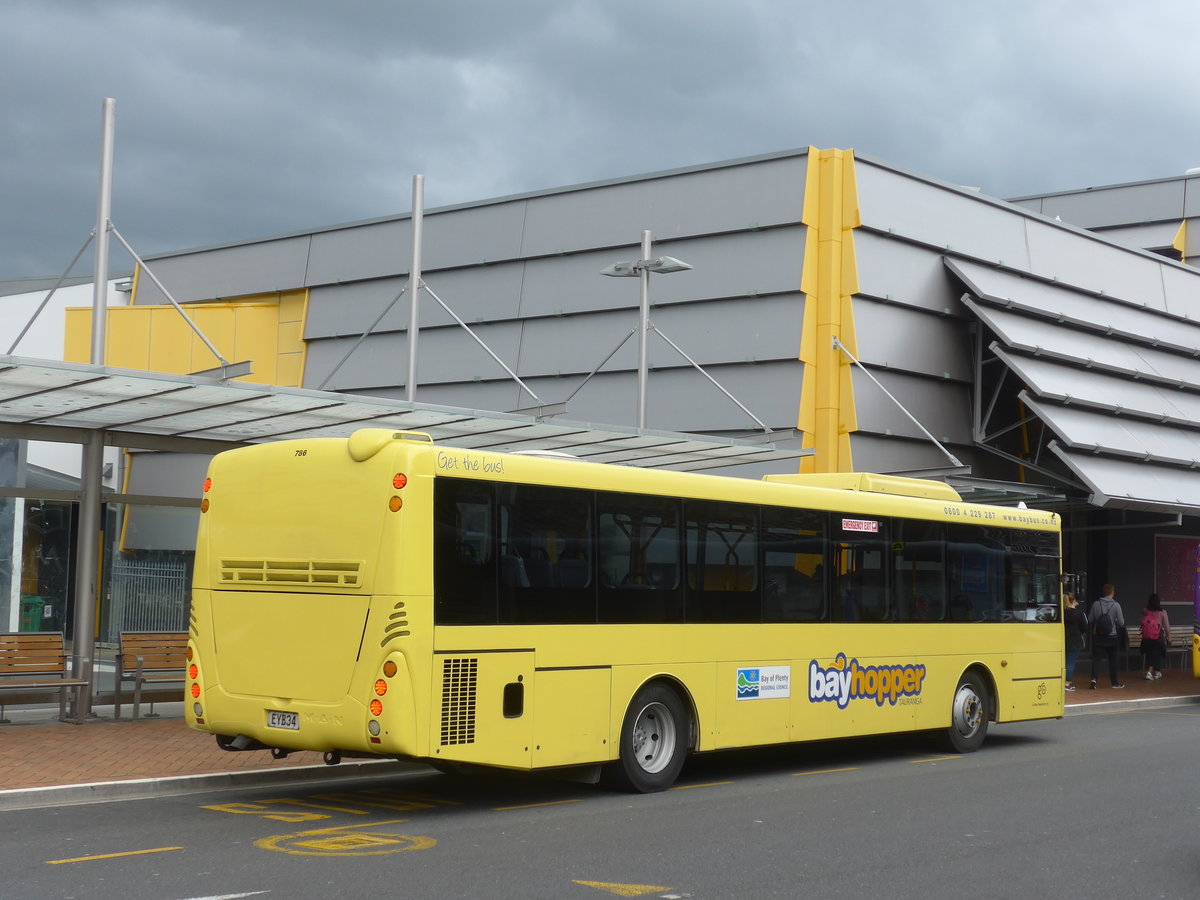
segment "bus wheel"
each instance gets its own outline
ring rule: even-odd
[[[675,691],[661,684],[652,684],[641,689],[635,696],[624,717],[617,760],[606,765],[601,781],[605,786],[644,793],[664,790],[676,780],[684,762],[690,730],[690,717],[683,702]]]
[[[956,752],[963,753],[975,751],[983,744],[988,728],[989,693],[981,676],[974,672],[968,672],[959,682],[953,698],[951,724],[944,735],[950,749]]]

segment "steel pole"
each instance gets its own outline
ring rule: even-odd
[[[639,262],[641,291],[640,298],[638,375],[637,429],[644,429],[646,424],[647,379],[648,372],[647,351],[649,323],[649,285],[650,273],[648,267],[650,261],[651,243],[651,232],[645,229],[642,233],[641,258]]]
[[[72,643],[72,677],[85,682],[78,695],[74,711],[74,721],[80,722],[91,713],[97,604],[101,505],[100,500],[104,447],[104,431],[90,431],[81,453],[81,494],[76,548],[75,597]],[[103,115],[97,219],[95,235],[95,266],[93,300],[91,363],[96,366],[105,364],[105,333],[107,305],[109,240],[111,211],[113,151],[115,123],[115,99],[107,98],[103,101]]]
[[[415,401],[417,378],[417,346],[419,330],[419,304],[422,274],[421,268],[424,175],[415,175],[413,179],[413,195],[411,221],[412,229],[412,259],[410,271],[409,290],[411,307],[408,340],[408,371],[406,389],[406,400],[411,403]]]

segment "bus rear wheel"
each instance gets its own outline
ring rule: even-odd
[[[951,724],[945,733],[945,740],[951,750],[960,753],[973,752],[981,747],[986,737],[989,720],[989,692],[983,679],[977,672],[969,672],[960,679],[952,701]]]
[[[691,728],[690,717],[685,704],[676,691],[662,684],[651,684],[638,690],[625,714],[620,738],[618,759],[606,765],[600,781],[608,787],[644,793],[660,791],[669,787],[677,779],[686,755]]]

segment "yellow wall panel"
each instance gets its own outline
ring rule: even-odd
[[[282,353],[278,356],[275,385],[300,387],[303,374],[304,356],[301,352],[295,353]]]
[[[91,307],[85,308],[66,308],[64,343],[64,360],[69,362],[82,363],[90,363],[91,319]]]
[[[120,327],[114,327],[114,318],[111,314],[107,316],[105,336],[106,340],[106,360],[119,359],[123,361],[115,364],[125,368],[143,369],[149,367],[151,341],[152,315],[150,309],[140,308],[129,308],[119,317]]]
[[[239,380],[256,383],[301,386],[306,347],[302,337],[307,303],[307,290],[250,296],[239,300],[187,305],[186,311],[197,327],[229,362],[252,361],[254,373]],[[106,364],[117,367],[182,374],[218,367],[221,363],[173,306],[135,306],[109,308],[107,316]],[[75,362],[90,362],[91,307],[68,308],[64,341],[64,359]]]
[[[280,294],[279,303],[280,307],[279,322],[303,322],[306,314],[307,291],[293,291]]]

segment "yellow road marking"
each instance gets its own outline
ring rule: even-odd
[[[47,864],[61,864],[140,855],[163,852],[182,850],[183,846],[174,846],[172,847],[167,847],[121,852],[106,854],[64,859],[50,860],[44,862]]]
[[[722,781],[718,782],[706,783],[698,784],[678,785],[668,788],[668,790],[680,790],[729,785],[733,783],[732,781]]]
[[[403,823],[404,819],[392,820],[310,830],[284,835],[276,835],[254,841],[255,847],[296,855],[325,856],[363,856],[380,855],[412,850],[428,849],[436,845],[436,839],[424,836],[402,835],[386,832],[370,832],[362,829],[372,828]]]
[[[632,884],[610,883],[593,881],[573,880],[573,883],[598,889],[618,896],[629,897],[641,896],[647,894],[669,890],[669,887],[663,886]]]
[[[961,756],[953,755],[951,756],[946,756],[909,760],[910,764],[916,764],[940,761],[956,760],[961,759]]]
[[[844,772],[855,771],[859,767],[846,767],[844,768],[837,768],[804,772],[792,773],[793,776],[800,776],[826,774],[839,773]]]
[[[582,799],[571,799],[530,804],[501,807],[492,808],[496,811],[509,811],[534,808],[582,802]]]

